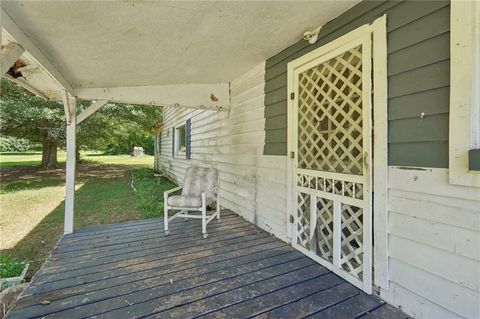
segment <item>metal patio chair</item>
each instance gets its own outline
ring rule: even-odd
[[[203,239],[208,237],[206,228],[209,222],[215,218],[220,219],[219,173],[217,169],[194,166],[187,168],[183,187],[178,187],[164,192],[164,223],[165,235],[169,234],[168,222],[178,217],[202,219],[202,229]],[[214,202],[216,202],[216,211],[212,214],[207,216],[207,207]],[[169,210],[174,210],[179,211],[169,218],[168,214]],[[172,193],[181,190],[181,195],[168,196]],[[202,215],[194,214],[194,212],[200,212]]]

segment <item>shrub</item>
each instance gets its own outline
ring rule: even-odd
[[[134,186],[136,190],[135,195],[135,199],[140,210],[144,218],[151,218],[158,217],[163,215],[163,194],[165,191],[176,187],[174,183],[164,178],[155,178],[153,169],[147,168],[143,168],[132,171],[134,182]]]
[[[7,278],[20,276],[25,266],[25,263],[15,258],[12,258],[8,256],[4,255],[1,255],[3,256],[0,256],[0,278]]]
[[[0,152],[23,152],[29,150],[33,147],[32,143],[29,141],[25,139],[8,136],[0,136]]]

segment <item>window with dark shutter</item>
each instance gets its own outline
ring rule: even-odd
[[[186,121],[185,128],[185,145],[186,159],[190,159],[191,157],[191,119],[189,119]]]

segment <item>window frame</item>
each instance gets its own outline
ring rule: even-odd
[[[175,127],[175,156],[178,158],[186,159],[186,126],[187,125],[183,124]],[[182,139],[181,138],[182,135],[181,132],[183,129],[183,144],[184,150],[181,150],[182,145],[180,143]]]
[[[458,185],[480,187],[480,171],[471,169],[469,165],[470,158],[480,151],[480,75],[477,71],[480,67],[480,3],[476,1],[466,1],[452,0],[451,5],[450,76],[450,104],[449,127],[449,183]]]

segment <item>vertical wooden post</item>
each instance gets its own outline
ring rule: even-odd
[[[67,119],[66,136],[67,147],[66,158],[66,184],[65,207],[64,230],[64,234],[69,234],[73,232],[74,208],[75,177],[76,163],[76,117],[75,106],[76,102],[75,100],[71,101],[69,100],[67,92],[63,90],[62,95]]]

